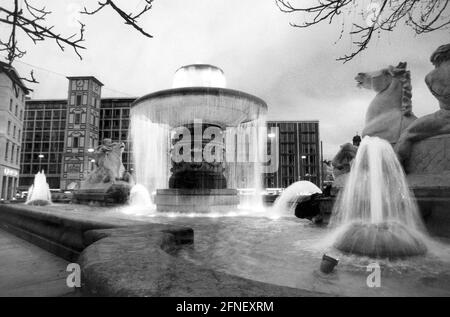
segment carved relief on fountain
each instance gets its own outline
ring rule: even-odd
[[[418,142],[413,145],[410,156],[405,167],[410,174],[433,174],[450,173],[450,133],[429,138]]]

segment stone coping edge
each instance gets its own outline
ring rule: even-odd
[[[0,227],[71,262],[78,262],[81,268],[82,294],[88,296],[167,296],[208,297],[219,296],[235,297],[250,296],[257,297],[280,296],[333,296],[326,294],[271,284],[248,279],[217,271],[189,261],[175,254],[182,245],[194,243],[194,232],[191,228],[160,224],[143,224],[138,222],[106,220],[97,219],[94,221],[83,219],[81,215],[45,212],[45,207],[0,204]]]

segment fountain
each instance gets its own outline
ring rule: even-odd
[[[51,204],[51,194],[48,183],[47,184],[46,177],[43,170],[34,175],[34,180],[33,185],[31,185],[28,191],[28,194],[26,202],[27,205],[37,205],[42,206],[46,205]]]
[[[243,92],[225,88],[226,81],[222,69],[211,65],[196,64],[180,67],[175,74],[172,89],[155,92],[141,97],[133,103],[131,113],[131,134],[137,183],[145,186],[150,193],[156,192],[154,202],[157,211],[196,212],[225,211],[236,208],[240,202],[237,188],[253,188],[256,194],[261,188],[260,182],[261,173],[258,158],[262,149],[262,137],[266,137],[259,129],[266,126],[263,116],[267,111],[267,105],[263,100]]]
[[[310,196],[313,194],[317,193],[321,194],[323,192],[317,186],[309,181],[299,181],[292,184],[284,190],[281,194],[276,200],[274,204],[273,209],[277,215],[283,215],[294,216],[296,205],[301,202],[305,198]]]
[[[416,203],[408,187],[403,170],[391,145],[385,140],[375,137],[365,136],[362,141],[357,153],[345,186],[341,191],[333,211],[333,216],[330,222],[331,226],[336,227],[336,238],[334,246],[343,252],[379,258],[394,258],[424,254],[427,249],[425,244],[426,236],[424,226],[420,217]]]

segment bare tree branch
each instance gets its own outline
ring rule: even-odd
[[[98,2],[98,7],[90,12],[85,6],[83,11],[81,12],[82,14],[93,15],[97,13],[107,6],[109,6],[124,20],[126,24],[130,25],[143,35],[147,37],[152,38],[153,36],[146,32],[143,28],[138,25],[138,21],[141,16],[152,8],[152,4],[153,0],[145,0],[145,5],[143,9],[137,13],[133,14],[134,13],[127,13],[118,6],[111,0],[105,0],[105,2]]]
[[[47,24],[47,18],[52,12],[45,7],[39,8],[33,5],[30,0],[22,0],[23,6],[19,7],[19,0],[8,0],[13,2],[13,9],[8,9],[0,4],[0,23],[10,27],[9,35],[4,39],[0,38],[0,52],[5,52],[9,66],[17,59],[22,58],[27,52],[18,46],[18,31],[24,34],[35,44],[47,40],[54,40],[60,50],[64,51],[66,47],[71,48],[81,60],[82,59],[81,50],[87,49],[81,44],[84,40],[85,28],[85,24],[79,21],[79,30],[74,34],[68,35],[64,35],[54,30],[56,26]],[[137,24],[140,18],[151,9],[153,0],[142,0],[146,2],[144,6],[138,13],[127,13],[113,1],[109,0],[103,2],[98,2],[98,7],[92,11],[88,11],[85,6],[81,14],[94,15],[106,7],[110,7],[129,25],[142,34],[147,37],[151,38],[153,37]],[[32,71],[29,78],[21,78],[28,82],[37,83]]]
[[[342,19],[342,27],[339,41],[344,33],[345,19],[352,14],[354,20],[358,16],[362,16],[362,21],[352,21],[352,27],[348,34],[358,38],[352,41],[355,48],[351,53],[337,59],[345,63],[351,60],[367,48],[372,40],[375,33],[388,32],[392,32],[401,23],[413,29],[417,35],[445,29],[450,26],[450,0],[372,0],[368,1],[360,0],[317,0],[315,4],[301,7],[293,4],[288,0],[275,0],[278,7],[282,12],[292,14],[303,14],[306,18],[301,24],[291,23],[292,27],[306,28],[319,24],[325,21],[331,23],[340,16]],[[344,12],[347,14],[340,15]]]

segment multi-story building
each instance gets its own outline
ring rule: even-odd
[[[303,180],[307,180],[312,182],[319,186],[321,181],[321,157],[319,129],[319,121],[269,121],[267,124],[269,132],[272,127],[278,128],[279,138],[279,161],[278,172],[264,175],[264,186],[267,188],[285,188],[296,181]]]
[[[57,188],[66,189],[71,184],[81,182],[94,167],[93,151],[104,138],[110,138],[114,141],[124,142],[126,146],[123,156],[123,162],[126,169],[132,171],[130,147],[128,140],[128,132],[130,105],[136,98],[101,98],[101,82],[91,76],[82,76],[78,77],[69,77],[68,99],[27,100],[25,107],[25,120],[24,125],[23,148],[21,155],[20,189],[25,190],[33,183],[34,175],[42,169],[46,174],[50,188],[57,189]]]
[[[23,127],[23,121],[25,98],[29,91],[14,68],[4,62],[0,62],[0,199],[8,200],[14,197],[18,183],[19,177],[21,142]]]
[[[64,148],[67,113],[67,100],[62,99],[58,100],[27,100],[24,121],[24,127],[21,156],[20,189],[24,190],[33,183],[34,176],[38,171],[43,170],[46,174],[50,188],[59,188],[60,186]]]
[[[132,102],[134,102],[137,98],[102,98],[101,102],[100,117],[100,140],[107,138],[109,138],[116,142],[125,142],[125,147],[122,158],[123,163],[126,170],[131,172],[133,171],[132,160],[131,143],[128,139],[128,132],[130,120],[130,107]]]
[[[81,182],[94,167],[92,152],[102,139],[109,138],[116,142],[124,142],[126,146],[123,155],[123,161],[125,168],[128,172],[133,172],[131,145],[128,139],[129,120],[131,103],[137,98],[101,98],[101,83],[93,77],[83,76],[80,77],[69,77],[69,90],[67,99],[55,100],[27,100],[25,110],[25,123],[20,180],[20,189],[25,190],[32,184],[34,175],[40,170],[44,170],[50,187],[65,189],[71,184]],[[297,180],[308,180],[320,185],[320,171],[319,125],[318,121],[269,121],[267,127],[277,127],[279,131],[279,165],[277,173],[263,174],[265,187],[280,188],[286,187]]]

